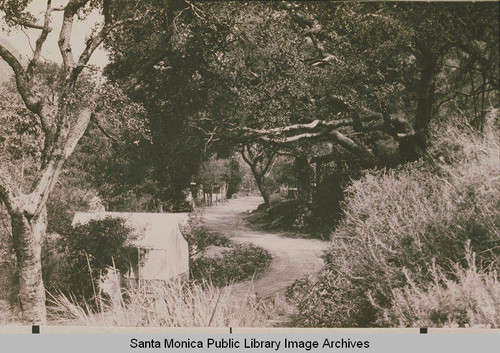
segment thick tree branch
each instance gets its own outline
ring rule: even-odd
[[[340,120],[325,121],[323,120],[314,120],[313,122],[305,124],[296,124],[283,127],[268,129],[255,129],[244,127],[241,128],[241,131],[243,131],[245,136],[258,135],[267,135],[265,136],[283,134],[305,130],[328,127],[332,128],[336,128],[344,126],[348,126],[352,124],[352,119],[342,119]]]
[[[71,126],[67,120],[62,123],[63,127],[60,130],[57,139],[57,145],[46,167],[41,171],[40,176],[34,183],[28,204],[28,212],[36,217],[42,211],[50,194],[55,186],[64,164],[67,159],[74,151],[79,141],[85,132],[90,122],[92,113],[89,109],[83,109],[77,113],[75,121]]]
[[[245,154],[245,149],[247,149],[249,148],[245,145],[244,144],[240,152],[244,161],[249,165],[253,164],[252,163],[250,157]]]
[[[365,164],[369,165],[373,165],[375,161],[375,157],[373,153],[359,145],[349,138],[338,131],[332,129],[329,133],[331,139],[352,153],[359,156]]]
[[[46,155],[52,141],[53,132],[52,132],[51,127],[46,117],[43,112],[43,106],[44,108],[43,100],[34,95],[31,89],[28,76],[19,61],[4,47],[0,44],[0,57],[4,59],[14,71],[17,89],[27,108],[30,111],[38,117],[40,126],[45,136],[44,148],[42,154],[42,164],[46,163],[45,162]]]
[[[315,120],[310,123],[289,125],[289,126],[267,129],[254,129],[246,127],[240,128],[239,137],[246,139],[250,139],[254,137],[267,136],[271,139],[275,136],[281,137],[291,133],[311,132],[320,132],[325,129],[330,130],[348,126],[353,126],[356,130],[363,131],[362,122],[367,122],[375,120],[382,120],[383,118],[382,114],[365,110],[361,113],[353,112],[353,118],[338,119],[326,121],[327,120]]]
[[[257,130],[247,128],[243,130],[251,133],[243,138],[269,145],[285,147],[303,140],[315,140],[322,139],[334,142],[348,150],[350,152],[360,157],[366,165],[373,165],[375,160],[374,155],[368,150],[359,145],[351,139],[335,129],[338,126],[346,126],[347,121],[352,126],[353,119],[347,119],[340,121],[340,120],[328,122],[317,120],[309,124],[296,124],[281,129]],[[280,134],[281,131],[290,132],[296,133],[288,137],[284,132]],[[250,160],[256,160],[256,157],[250,156],[250,148],[247,148]],[[374,115],[367,115],[368,117],[373,118]]]
[[[8,50],[0,44],[0,57],[4,59],[9,65],[13,69],[15,76],[17,88],[26,106],[29,110],[35,114],[40,116],[42,107],[42,101],[32,93],[28,80],[27,74],[22,66],[15,56]]]
[[[43,30],[44,28],[44,26],[42,25],[38,25],[38,24],[26,21],[24,21],[18,24],[22,27],[23,27],[27,28]]]
[[[264,167],[262,170],[262,175],[265,176],[269,173],[271,169],[276,159],[275,160],[276,155],[274,154],[272,154],[268,159],[264,166]]]

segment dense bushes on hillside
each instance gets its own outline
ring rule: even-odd
[[[446,319],[432,320],[417,316],[426,311],[413,310],[399,321],[389,318],[394,305],[413,302],[415,296],[440,292],[442,298],[452,298],[453,288],[468,287],[471,292],[473,283],[466,279],[472,278],[488,292],[498,291],[497,271],[500,267],[500,173],[498,131],[495,114],[489,114],[490,124],[482,135],[463,124],[461,128],[449,126],[435,129],[433,144],[425,158],[399,167],[393,170],[371,171],[348,187],[343,219],[332,236],[332,247],[324,254],[325,268],[316,280],[302,279],[289,289],[288,296],[296,305],[295,324],[303,326],[410,326],[425,322],[429,326],[456,325],[498,325],[498,300],[495,319],[475,315],[475,320],[458,319],[456,313],[446,312]],[[477,304],[466,304],[466,295],[461,310],[478,312],[492,308],[477,308]],[[466,258],[467,243],[476,255],[476,267]],[[436,268],[444,275],[436,277]],[[449,311],[459,310],[457,306]]]

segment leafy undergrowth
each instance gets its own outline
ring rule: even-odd
[[[211,281],[214,285],[219,287],[238,282],[251,278],[256,278],[264,271],[268,268],[272,258],[269,252],[262,248],[251,244],[230,243],[230,247],[219,248],[214,251],[206,252],[191,262],[190,272],[193,279],[199,281],[204,279]]]
[[[178,281],[168,282],[150,283],[139,288],[131,289],[126,292],[121,303],[113,305],[103,302],[99,311],[94,310],[87,306],[77,305],[72,299],[62,295],[58,295],[51,297],[48,311],[49,323],[59,325],[111,326],[192,327],[261,327],[273,325],[272,319],[281,313],[281,304],[277,302],[259,301],[251,297],[241,298],[232,295],[231,287],[217,288],[210,284],[190,284]]]
[[[294,236],[306,238],[329,239],[332,230],[337,222],[331,215],[319,214],[321,207],[313,210],[304,207],[299,200],[287,200],[266,208],[264,204],[260,205],[256,210],[246,217],[246,220],[252,224],[264,229],[269,230],[291,232]]]
[[[332,235],[332,246],[324,253],[325,267],[316,279],[301,279],[288,290],[288,298],[295,305],[294,324],[298,326],[330,327],[353,326],[417,326],[424,322],[431,326],[458,325],[483,325],[498,326],[500,311],[498,301],[472,300],[475,296],[486,297],[491,293],[497,293],[500,263],[500,180],[499,131],[493,122],[497,114],[489,114],[489,125],[481,135],[463,123],[436,129],[426,158],[403,165],[393,170],[371,171],[348,187],[343,218]],[[478,254],[473,266],[468,259],[468,251]],[[436,278],[436,268],[444,275]],[[455,305],[444,305],[449,301],[459,302]],[[439,305],[443,305],[442,311],[434,309]],[[414,310],[403,308],[414,305]]]
[[[218,287],[224,286],[234,283],[257,277],[268,268],[272,258],[270,253],[266,250],[253,244],[233,242],[228,236],[221,233],[209,230],[203,223],[200,215],[193,215],[183,231],[190,247],[190,273],[191,279],[199,283],[207,281]]]

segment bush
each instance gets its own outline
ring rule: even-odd
[[[356,312],[357,308],[349,299],[352,295],[348,281],[332,271],[328,270],[324,270],[315,278],[307,277],[297,280],[288,288],[285,296],[288,301],[294,305],[294,310],[291,316],[291,326],[310,327],[325,327],[358,326],[356,318],[359,316]]]
[[[208,281],[217,286],[224,286],[236,282],[245,280],[261,273],[269,266],[272,257],[265,249],[251,244],[242,244],[231,241],[228,236],[215,231],[212,231],[205,227],[200,213],[194,213],[189,216],[188,224],[181,230],[189,245],[190,253],[190,275],[192,279],[198,282]]]
[[[316,281],[301,281],[290,290],[289,296],[297,306],[296,318],[297,325],[309,326],[311,321],[305,318],[310,307],[329,308],[330,314],[315,315],[315,326],[361,326],[394,325],[393,321],[383,320],[384,310],[392,307],[394,299],[393,290],[407,286],[409,276],[419,288],[426,288],[434,281],[432,269],[437,266],[446,272],[452,271],[457,263],[463,267],[467,266],[464,245],[470,242],[472,250],[478,254],[477,262],[480,270],[489,267],[498,271],[500,262],[499,234],[500,224],[500,205],[499,154],[498,131],[490,125],[490,129],[483,135],[467,128],[448,127],[436,130],[427,158],[401,166],[393,170],[371,171],[347,188],[347,196],[344,206],[344,216],[332,237],[332,247],[324,254],[325,270]],[[339,303],[338,307],[328,302],[332,300]],[[456,274],[450,280],[459,281]],[[318,290],[326,291],[322,297]]]
[[[307,238],[329,239],[331,231],[338,220],[330,216],[327,217],[322,210],[323,205],[316,207],[312,210],[306,206],[299,200],[287,200],[276,204],[272,204],[268,209],[265,204],[261,205],[245,219],[249,222],[265,229],[292,232],[296,236]]]
[[[241,244],[235,243],[228,247],[220,248],[216,255],[209,256],[203,255],[192,261],[190,269],[192,278],[196,280],[207,280],[219,287],[227,285],[257,276],[265,270],[269,265],[272,258],[268,251],[260,247],[250,244]]]
[[[101,220],[92,220],[86,224],[77,226],[70,232],[63,234],[58,241],[59,251],[49,256],[47,261],[57,261],[58,265],[51,275],[46,277],[47,291],[52,292],[60,290],[73,296],[78,300],[88,302],[95,296],[100,275],[106,273],[108,266],[114,266],[123,273],[127,271],[130,263],[137,263],[137,249],[127,246],[127,240],[131,239],[131,230],[125,226],[123,220],[108,218]]]
[[[189,214],[189,218],[187,224],[181,228],[182,233],[188,244],[191,259],[195,257],[200,253],[204,251],[207,247],[212,246],[228,247],[231,243],[230,239],[226,236],[220,233],[211,231],[206,227],[204,225],[201,212],[196,211]]]

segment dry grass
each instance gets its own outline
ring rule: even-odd
[[[94,312],[88,307],[82,307],[75,304],[73,300],[62,295],[57,295],[51,299],[52,304],[49,308],[50,319],[54,324],[97,326],[127,326],[208,327],[261,327],[270,325],[270,315],[274,311],[268,309],[270,304],[260,303],[250,297],[244,298],[238,298],[232,295],[231,287],[217,288],[209,284],[198,285],[188,284],[177,281],[169,283],[156,283],[140,289],[133,289],[124,294],[127,298],[119,305],[103,304],[100,312]]]

